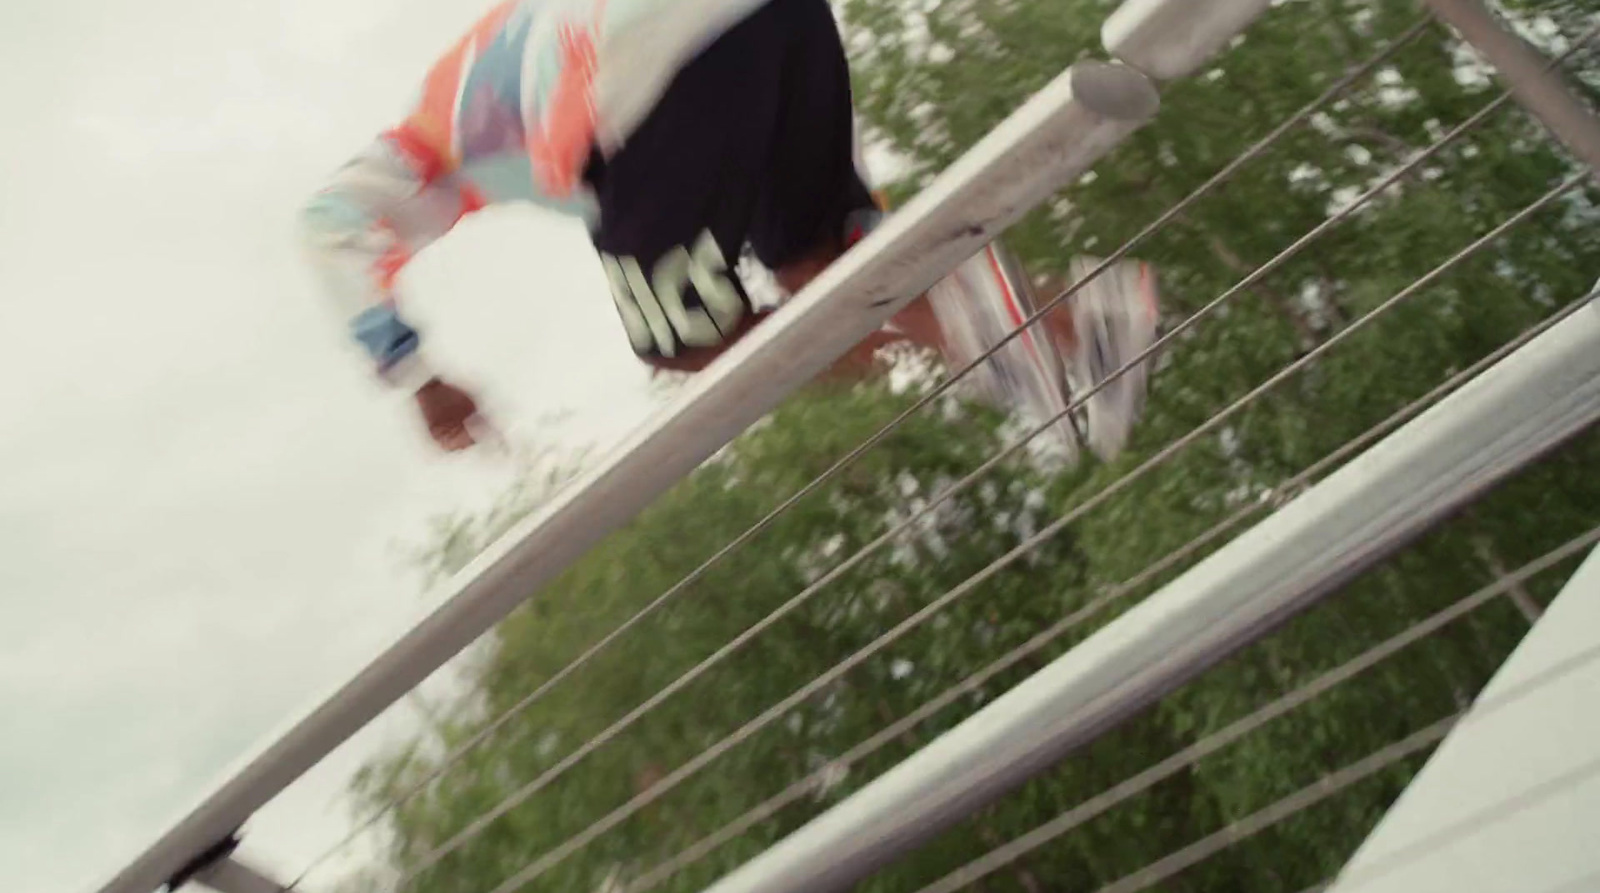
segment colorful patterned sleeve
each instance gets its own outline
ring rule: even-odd
[[[461,218],[483,204],[427,159],[431,153],[403,128],[383,135],[338,171],[303,209],[300,222],[301,234],[320,285],[347,321],[351,335],[369,356],[382,380],[397,387],[415,388],[431,377],[419,353],[420,334],[399,315],[394,280],[413,256],[454,227]]]
[[[598,210],[581,177],[593,151],[613,152],[645,116],[680,66],[704,45],[765,0],[502,0],[470,28],[430,69],[406,118],[336,173],[303,210],[300,227],[317,276],[384,379],[398,386],[420,384],[429,376],[419,357],[419,335],[398,313],[393,282],[410,258],[452,229],[461,218],[492,201],[521,200],[592,223]]]
[[[417,387],[431,376],[419,354],[420,334],[399,315],[395,293],[395,279],[413,256],[449,231],[463,216],[483,207],[483,198],[457,174],[463,160],[460,134],[465,81],[484,69],[476,49],[496,36],[515,3],[507,2],[497,6],[432,67],[405,122],[372,142],[362,153],[342,167],[305,207],[301,217],[301,232],[320,283],[348,321],[350,333],[368,354],[382,379],[398,387]]]

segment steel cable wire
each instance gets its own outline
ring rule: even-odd
[[[1099,893],[1136,893],[1201,862],[1237,842],[1275,825],[1414,755],[1418,754],[1439,743],[1461,718],[1460,713],[1441,720],[1379,750],[1364,758],[1322,778],[1313,784],[1173,854],[1137,873],[1100,889]]]
[[[1054,297],[1004,338],[952,374],[844,456],[691,571],[685,577],[589,647],[496,718],[453,748],[437,765],[382,806],[369,813],[345,837],[315,857],[299,874],[297,883],[368,830],[391,811],[421,793],[459,761],[647,617],[708,573],[710,569],[770,527],[779,517],[838,476],[915,415],[1004,348],[1022,332],[1133,251],[1200,200],[1227,183],[1240,169],[1278,143],[1287,133],[1299,126],[1428,30],[1433,21],[1428,16],[1418,20],[1369,59],[1345,74],[1318,96],[1240,154],[1200,186],[1118,248],[1080,280]],[[1125,374],[1169,342],[1164,340],[1107,376],[1105,380],[1074,399],[1068,409],[1026,434],[974,473],[982,474],[1080,407],[1102,389]]]
[[[1347,869],[1339,875],[1306,889],[1300,893],[1326,893],[1337,885],[1341,891],[1356,891],[1365,887],[1366,883],[1435,856],[1447,846],[1525,809],[1564,794],[1569,794],[1582,783],[1600,774],[1600,758],[1591,760],[1532,787],[1487,809],[1451,824],[1444,833],[1437,833],[1387,856],[1373,860],[1352,871]],[[1600,888],[1600,870],[1573,881],[1561,884],[1546,893],[1591,893]],[[1591,663],[1600,655],[1600,649],[1591,648],[1574,657],[1560,675]]]
[[[1297,474],[1273,487],[1263,500],[1245,506],[1155,562],[1135,576],[1111,588],[982,669],[813,772],[630,882],[625,893],[646,893],[662,881],[759,824],[782,809],[823,788],[832,779],[894,740],[1042,649],[1104,609],[1151,582],[1244,521],[1270,506],[1281,504],[1335,466],[1405,423],[1488,368],[1585,306],[1587,301],[1600,296],[1597,290],[1576,301],[1469,366]]]
[[[913,527],[937,507],[975,483],[977,479],[1068,414],[1080,408],[1102,388],[1170,344],[1190,328],[1265,277],[1267,273],[1296,256],[1338,224],[1348,219],[1375,197],[1480,123],[1510,100],[1510,93],[1504,93],[1385,177],[1353,201],[1251,274],[1203,307],[1085,393],[1061,413],[1030,430],[1028,434],[928,501],[922,508],[842,562],[803,591],[690,670],[600,734],[485,815],[489,821],[518,804],[593,750],[600,738],[608,740],[711,667],[789,613],[825,585],[851,569],[882,546]],[[423,870],[460,844],[452,839],[439,847],[446,853],[428,854],[413,872]],[[470,837],[482,829],[475,822],[461,833]],[[1092,277],[1087,277],[1062,295],[1067,295]]]
[[[1158,467],[1358,331],[1419,292],[1582,183],[1589,175],[1580,172],[1569,178],[1322,343],[1282,369],[1260,385],[980,571],[896,625],[879,638],[768,709],[591,826],[530,863],[493,891],[508,893],[542,873],[650,803],[768,725],[1058,533],[1068,525]],[[511,794],[429,854],[402,876],[401,886],[482,832],[489,824],[542,789],[578,761],[619,734],[641,716],[693,681],[720,659],[755,636],[841,572],[842,564],[745,632],[549,770]],[[1478,120],[1505,99],[1504,95],[1473,117]]]
[[[1461,618],[1468,615],[1519,586],[1600,542],[1600,526],[1572,539],[1535,560],[1411,626],[1335,668],[1094,797],[1029,832],[954,871],[917,893],[953,893],[1022,857],[1204,759],[1371,668]],[[1153,883],[1171,874],[1167,873],[1148,881]],[[1114,885],[1106,890],[1124,888]]]
[[[1422,19],[1388,45],[1379,54],[1351,72],[1261,140],[1101,262],[1089,274],[1053,298],[993,347],[952,375],[836,463],[615,630],[589,648],[496,719],[456,747],[421,779],[364,818],[344,838],[314,858],[298,875],[291,888],[363,834],[389,812],[416,796],[494,733],[672,597],[703,576],[715,564],[768,527],[777,517],[833,478],[1000,349],[1127,254],[1201,198],[1231,178],[1243,164],[1260,155],[1287,132],[1427,29],[1430,20]],[[1080,406],[1105,386],[1132,369],[1202,317],[1215,310],[1221,299],[1196,313],[1145,352],[1111,374],[1051,420],[1039,426],[976,471],[980,475]],[[966,479],[938,497],[905,523],[907,527],[971,481]],[[1477,121],[1476,116],[1404,167],[1405,172]],[[1549,66],[1554,67],[1576,53],[1600,28],[1592,28]],[[1487,113],[1509,98],[1503,95],[1479,114]],[[1235,288],[1235,292],[1255,283],[1249,279]],[[1366,195],[1346,211],[1364,203]]]
[[[1441,741],[1450,730],[1475,717],[1463,710],[1388,746],[1365,758],[1333,773],[1259,811],[1212,834],[1127,877],[1100,889],[1097,893],[1134,893],[1175,875],[1242,840],[1310,808],[1403,759]],[[1595,758],[1500,805],[1502,809],[1513,810],[1547,799],[1600,774],[1600,758]],[[1551,672],[1472,708],[1477,714],[1492,711],[1561,676],[1600,661],[1600,647],[1591,647]]]

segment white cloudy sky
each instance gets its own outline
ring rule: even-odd
[[[144,845],[239,756],[342,679],[430,606],[388,552],[433,510],[467,502],[492,487],[502,469],[486,457],[440,458],[430,451],[402,405],[375,388],[298,266],[290,229],[296,206],[321,177],[399,111],[427,62],[479,13],[481,4],[410,0],[276,0],[272,3],[92,0],[75,4],[17,0],[0,4],[0,106],[7,110],[0,170],[0,693],[0,857],[8,889],[31,893],[86,890]],[[581,229],[527,211],[486,215],[417,263],[409,284],[442,362],[476,383],[513,437],[530,437],[548,410],[576,409],[557,437],[606,442],[633,425],[650,409],[645,376],[630,355]],[[346,755],[260,818],[249,849],[285,872],[340,830],[337,790],[354,757]]]

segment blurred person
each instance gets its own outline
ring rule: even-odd
[[[386,383],[411,393],[432,440],[452,452],[474,444],[475,398],[429,366],[420,353],[420,334],[400,316],[395,281],[410,259],[475,211],[499,202],[527,202],[583,220],[600,257],[624,331],[637,357],[659,370],[699,371],[772,313],[755,307],[733,266],[747,244],[786,295],[794,295],[882,220],[884,212],[858,171],[849,67],[827,0],[509,0],[492,9],[429,70],[409,114],[337,171],[301,212],[302,237],[321,285],[346,312],[351,333]],[[1063,407],[1070,377],[1094,384],[1152,343],[1155,330],[1154,285],[1142,264],[1142,303],[1116,291],[1088,289],[1043,320],[1043,336],[1029,335],[988,362],[998,398],[1044,410]],[[969,360],[1033,311],[1022,279],[1001,264],[1003,249],[993,246],[857,345],[830,370],[833,375],[871,375],[879,348],[901,342],[937,351],[952,365]],[[1138,402],[1110,387],[1091,401],[1088,413],[1130,424]]]

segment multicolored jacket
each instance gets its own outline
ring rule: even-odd
[[[409,115],[342,167],[305,207],[300,224],[314,270],[328,294],[345,309],[352,334],[372,358],[382,378],[396,385],[418,385],[427,375],[418,355],[419,334],[399,316],[394,280],[412,256],[453,228],[464,216],[496,202],[526,201],[594,223],[595,203],[581,176],[594,149],[610,157],[644,118],[680,67],[767,0],[507,0],[490,11],[433,66]]]

